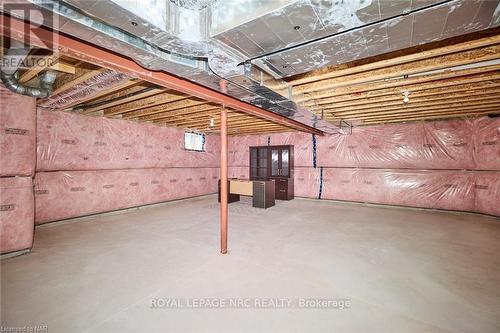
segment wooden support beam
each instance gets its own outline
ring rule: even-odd
[[[38,74],[57,63],[58,59],[59,59],[59,55],[55,54],[51,54],[53,55],[48,55],[42,58],[42,60],[38,61],[37,65],[25,70],[23,74],[20,76],[19,81],[21,83],[25,83],[29,81],[38,75]],[[32,56],[27,56],[30,57]]]
[[[372,71],[378,69],[402,64],[441,56],[454,53],[461,52],[492,45],[500,43],[500,35],[495,35],[497,36],[488,37],[466,42],[437,48],[406,55],[353,67],[339,69],[339,66],[331,66],[314,71],[295,77],[288,81],[288,84],[295,86],[328,79],[336,77],[341,77],[358,73]],[[285,87],[274,87],[279,89]]]
[[[403,64],[390,67],[377,69],[367,72],[328,79],[293,87],[293,95],[299,95],[306,92],[314,92],[366,83],[381,80],[393,79],[399,77],[449,68],[470,64],[483,62],[500,58],[500,45],[494,45],[483,48],[476,49],[457,54],[452,54]]]
[[[57,63],[50,67],[48,69],[64,73],[69,74],[75,74],[76,70],[75,66],[69,63],[59,60]]]

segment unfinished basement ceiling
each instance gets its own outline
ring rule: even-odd
[[[342,95],[332,91],[352,89],[356,93],[365,93],[374,89],[352,88],[347,86],[368,83],[368,79],[335,83],[324,81],[325,72],[332,71],[337,81],[341,81],[337,66],[392,53],[401,56],[400,51],[487,30],[494,31],[500,23],[500,0],[403,0],[395,1],[371,0],[274,0],[237,0],[231,1],[209,0],[90,0],[42,1],[33,0],[29,2],[58,14],[57,30],[107,48],[130,57],[143,66],[155,70],[163,70],[222,92],[241,100],[329,133],[338,132],[339,123],[344,120],[356,124],[369,124],[371,119],[336,112],[324,99]],[[415,75],[427,76],[430,71],[461,71],[472,62],[475,67],[484,67],[485,71],[471,70],[459,74],[478,74],[497,70],[498,55],[476,58],[466,55],[456,67],[437,60],[441,53],[427,55],[428,61],[436,60],[438,67],[424,66],[412,71],[404,69],[385,76],[381,75],[371,81],[404,78],[390,87],[394,88],[394,100],[407,90],[405,79]],[[402,121],[428,119],[424,117],[409,117],[413,109],[402,110],[388,109],[406,115],[386,120]],[[405,59],[394,63],[412,65],[414,60]],[[472,114],[455,112],[447,115],[454,117]],[[408,107],[398,102],[390,106],[395,108]],[[375,103],[369,111],[377,112],[379,105]],[[493,44],[488,44],[493,47],[483,52],[496,52]],[[430,112],[429,117],[439,116]],[[305,81],[300,75],[309,77]]]
[[[212,37],[240,51],[254,62],[262,61],[272,68],[280,77],[300,74],[329,65],[339,64],[452,37],[496,26],[500,23],[500,9],[497,1],[485,0],[469,0],[451,1],[427,0],[399,1],[379,0],[319,1],[293,1],[288,5],[222,32],[216,34]]]
[[[37,107],[44,110],[57,111],[65,111],[93,116],[100,116],[134,121],[151,123],[161,126],[179,127],[187,130],[208,133],[215,133],[220,131],[220,120],[221,106],[204,100],[133,78],[127,75],[67,57],[54,54],[48,50],[39,50],[33,50],[29,57],[44,57],[46,61],[41,61],[39,66],[20,70],[19,82],[29,85],[36,85],[39,73],[49,69],[56,72],[57,76],[52,94],[49,98],[37,99]],[[293,129],[258,117],[234,110],[228,108],[228,133],[235,135],[253,133],[293,131]],[[2,38],[1,42],[3,55],[8,41]]]

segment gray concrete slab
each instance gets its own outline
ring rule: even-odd
[[[47,326],[49,332],[392,332],[500,332],[500,219],[470,214],[380,207],[300,199],[279,203],[268,210],[254,209],[248,200],[230,204],[229,255],[219,255],[218,206],[214,195],[117,213],[92,216],[73,222],[50,224],[37,228],[34,248],[30,254],[3,260],[1,268],[1,319],[3,327]],[[252,304],[272,298],[286,299],[295,304],[304,298],[320,299],[348,298],[352,305],[346,309],[261,308],[257,307],[224,309],[151,307],[152,301],[168,299],[193,302],[201,298],[213,300],[240,298]]]

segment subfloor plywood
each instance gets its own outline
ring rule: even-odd
[[[1,280],[1,326],[32,326],[47,325],[49,332],[255,332],[260,331],[289,332],[293,331],[340,332],[500,332],[500,219],[469,214],[378,207],[299,199],[288,202],[279,201],[276,206],[263,210],[251,207],[251,199],[229,204],[229,255],[219,255],[218,205],[216,195],[117,213],[84,218],[77,223],[50,224],[37,228],[34,247],[30,254],[2,261]],[[352,306],[346,309],[255,309],[193,309],[151,308],[151,300],[161,298],[202,298],[206,297],[279,298],[349,298]]]

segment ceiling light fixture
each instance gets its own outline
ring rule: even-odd
[[[410,93],[409,91],[404,91],[405,92],[402,92],[403,97],[403,101],[406,105],[409,101],[409,97]]]
[[[215,125],[214,122],[214,118],[211,118],[210,121],[210,127],[213,127]]]

